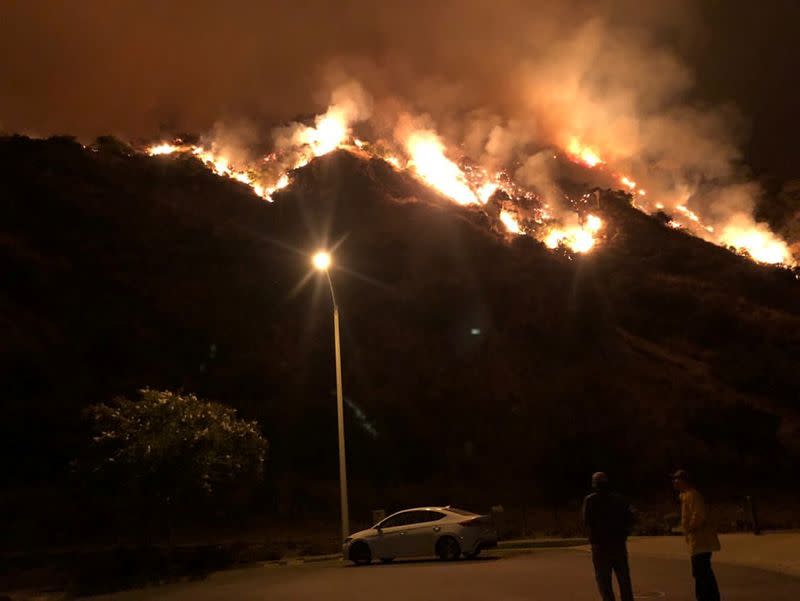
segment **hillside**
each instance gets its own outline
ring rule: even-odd
[[[317,277],[298,287],[308,272],[308,252],[340,240],[333,274],[342,313],[349,464],[364,505],[382,495],[402,499],[402,488],[438,477],[436,495],[452,489],[478,500],[513,493],[566,499],[584,487],[587,473],[602,467],[646,490],[661,490],[665,473],[680,462],[723,482],[796,488],[798,402],[795,376],[800,369],[800,283],[791,271],[762,266],[670,228],[630,207],[626,195],[602,190],[592,197],[607,225],[605,243],[584,257],[550,250],[528,237],[508,238],[491,229],[484,213],[453,205],[381,161],[366,161],[344,151],[334,152],[295,172],[291,184],[271,205],[254,196],[247,187],[208,173],[195,159],[130,155],[110,147],[93,152],[68,139],[34,140],[18,137],[0,139],[0,263],[5,282],[0,299],[3,471],[10,485],[28,484],[61,474],[81,443],[80,411],[83,406],[146,386],[182,389],[232,404],[261,422],[271,443],[270,479],[288,498],[313,498],[315,482],[336,479],[330,298]]]

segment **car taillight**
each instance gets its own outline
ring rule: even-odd
[[[471,519],[459,522],[459,526],[472,527],[479,527],[483,525],[481,517],[471,518]]]

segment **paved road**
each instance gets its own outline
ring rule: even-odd
[[[160,601],[223,601],[240,600],[295,601],[314,599],[329,601],[412,601],[416,600],[501,601],[597,601],[589,554],[576,550],[544,550],[512,557],[478,559],[445,564],[433,561],[406,562],[357,568],[330,562],[297,566],[277,566],[250,568],[219,573],[203,581],[122,593],[102,598],[115,601],[155,600]],[[721,564],[715,567],[725,601],[797,601],[800,597],[800,579],[760,570]],[[690,601],[694,600],[688,561],[639,557],[631,558],[636,599],[659,599]]]

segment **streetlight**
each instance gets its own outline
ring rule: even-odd
[[[349,535],[349,516],[344,432],[343,394],[342,389],[341,359],[339,325],[339,313],[333,286],[329,271],[332,260],[330,253],[323,251],[317,251],[312,258],[312,264],[317,271],[324,272],[329,284],[333,308],[336,380],[338,427],[339,464],[341,513],[342,538],[343,542]]]

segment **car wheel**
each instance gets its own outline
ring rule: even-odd
[[[443,537],[437,542],[436,549],[437,556],[442,560],[447,561],[452,561],[458,559],[462,553],[459,545],[455,538],[448,536]]]
[[[350,547],[349,554],[349,558],[355,565],[368,565],[371,561],[371,552],[369,546],[365,543],[361,542],[357,542]]]
[[[385,558],[381,558],[380,561],[385,564],[387,564],[393,562],[395,558],[391,557],[383,557]]]

